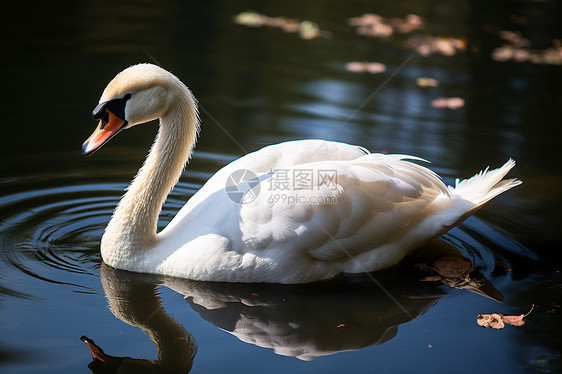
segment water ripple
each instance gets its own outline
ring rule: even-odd
[[[45,282],[68,285],[78,290],[89,291],[86,287],[70,280],[69,273],[88,275],[95,274],[99,261],[97,246],[104,226],[117,200],[114,190],[121,189],[117,186],[105,184],[93,184],[63,185],[69,178],[43,176],[31,181],[27,178],[13,179],[2,184],[2,191],[19,191],[5,194],[0,199],[0,263],[4,268],[7,264],[9,268],[0,275],[0,279],[8,284],[3,288],[12,289],[13,279],[21,279],[23,274]],[[27,289],[25,293],[32,291]]]

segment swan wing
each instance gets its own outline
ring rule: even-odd
[[[416,244],[437,234],[443,224],[432,219],[436,200],[450,201],[450,191],[432,171],[411,161],[418,158],[400,155],[368,154],[358,147],[329,142],[323,155],[314,155],[306,148],[307,142],[290,142],[268,147],[233,162],[217,172],[186,205],[160,235],[162,246],[163,266],[182,267],[177,274],[183,277],[205,280],[258,281],[289,283],[299,283],[328,278],[342,272],[374,271],[397,263]],[[235,187],[236,199],[227,187],[232,173],[240,170],[251,170],[256,178],[240,181]],[[429,220],[435,229],[421,231],[419,223]],[[328,159],[313,160],[317,156],[322,156]],[[240,191],[245,192],[244,199],[240,199]],[[294,163],[312,158],[310,162]],[[280,150],[293,152],[279,154]]]
[[[233,249],[241,251],[266,251],[273,248],[281,252],[298,252],[308,254],[311,258],[323,262],[348,261],[352,256],[381,247],[399,238],[417,222],[424,218],[424,211],[439,197],[450,196],[450,192],[435,173],[426,168],[406,160],[417,158],[400,155],[368,154],[352,160],[312,162],[275,170],[260,182],[259,194],[254,200],[240,206],[240,240],[233,242]],[[404,254],[388,257],[396,263]],[[305,176],[309,176],[309,180],[303,180]],[[288,256],[284,253],[279,256]]]

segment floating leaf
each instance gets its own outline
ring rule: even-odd
[[[520,32],[516,31],[515,31],[502,30],[498,32],[499,37],[506,41],[507,42],[511,45],[517,47],[530,47],[530,41],[527,39],[523,38]]]
[[[409,14],[404,20],[397,18],[392,18],[389,22],[394,29],[401,33],[408,33],[418,29],[422,29],[425,25],[423,20],[421,17],[414,14]]]
[[[521,326],[525,324],[525,321],[522,319],[526,316],[522,314],[523,315],[517,316],[502,316],[502,321],[507,324],[509,324],[515,326]]]
[[[562,41],[555,39],[551,48],[540,50],[524,48],[510,45],[504,45],[493,50],[491,57],[494,61],[503,62],[507,61],[522,62],[528,62],[538,64],[558,65],[562,65]]]
[[[350,18],[348,21],[349,25],[356,27],[356,33],[360,35],[374,37],[387,38],[393,35],[395,31],[401,33],[408,33],[424,27],[424,22],[421,17],[410,13],[405,19],[396,18],[392,18],[388,20],[377,14],[363,14],[362,16]]]
[[[420,77],[416,79],[416,84],[421,87],[436,87],[440,84],[439,83],[436,79],[425,77]]]
[[[259,14],[255,12],[249,11],[247,12],[243,12],[235,16],[234,21],[235,23],[247,26],[254,27],[260,27],[264,25],[265,21],[262,15]]]
[[[393,35],[394,31],[392,27],[387,23],[386,19],[379,15],[375,14],[365,14],[359,17],[350,18],[348,22],[352,26],[357,26],[356,33],[360,35],[375,37],[386,38]]]
[[[428,276],[420,280],[422,281],[439,281],[451,287],[460,288],[470,285],[473,281],[471,278],[471,273],[475,270],[474,266],[470,261],[463,257],[455,256],[446,256],[440,258],[433,262],[433,267],[426,264],[419,264],[415,266],[436,272],[439,275]]]
[[[448,98],[440,98],[436,99],[431,102],[432,107],[437,108],[446,108],[454,110],[462,107],[466,104],[465,103],[464,99],[457,97],[452,97]]]
[[[440,54],[444,56],[453,56],[459,51],[466,51],[466,42],[464,39],[439,36],[413,36],[408,41],[408,45],[421,55],[424,56],[428,56],[432,54]]]
[[[234,17],[234,22],[238,24],[253,27],[260,27],[264,26],[278,28],[288,33],[298,33],[300,37],[307,40],[321,37],[322,38],[331,38],[331,33],[327,31],[321,30],[317,24],[307,20],[301,21],[295,19],[291,19],[283,17],[271,17],[252,11],[243,12]]]
[[[484,314],[479,314],[477,317],[477,324],[483,327],[490,327],[496,329],[501,329],[505,327],[505,324],[509,324],[513,326],[523,326],[525,323],[524,318],[530,314],[534,308],[534,305],[532,305],[531,310],[526,314],[522,314],[518,316],[507,316],[500,313]]]
[[[384,64],[376,62],[350,62],[346,64],[346,70],[357,73],[361,73],[366,72],[372,74],[382,73],[382,72],[386,71],[386,67]]]
[[[432,272],[419,280],[426,282],[440,282],[452,288],[462,289],[499,301],[503,301],[503,295],[492,285],[490,281],[483,276],[469,260],[459,254],[447,254],[432,261],[431,265],[424,263],[413,265],[423,270]]]
[[[453,256],[445,256],[447,257],[442,257],[435,261],[433,265],[435,270],[439,275],[450,278],[459,278],[468,276],[474,269],[474,265],[468,260],[463,257]]]
[[[483,327],[490,327],[496,329],[501,329],[505,327],[505,325],[503,321],[502,320],[502,315],[497,313],[492,313],[494,314],[479,314],[477,318],[477,324]]]

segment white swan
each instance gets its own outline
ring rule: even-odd
[[[336,142],[317,140],[292,141],[269,146],[238,159],[221,169],[191,198],[162,232],[157,233],[157,218],[168,194],[178,180],[195,144],[199,126],[196,102],[189,89],[175,76],[159,67],[149,64],[140,64],[125,69],[108,84],[92,116],[100,121],[98,127],[82,147],[84,154],[90,155],[121,130],[159,118],[159,132],[147,158],[115,210],[101,241],[101,252],[104,262],[115,268],[145,273],[153,273],[207,281],[301,283],[331,278],[340,273],[353,273],[378,270],[396,264],[409,252],[461,222],[493,197],[521,183],[518,179],[501,180],[515,164],[511,159],[499,169],[481,172],[470,179],[457,182],[455,187],[446,187],[437,175],[428,169],[406,160],[421,160],[413,156],[372,154],[360,147]],[[232,181],[241,176],[239,170],[250,170],[257,178],[232,187]],[[242,204],[234,201],[235,191],[248,191],[254,194]]]

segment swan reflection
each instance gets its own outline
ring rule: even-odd
[[[237,284],[229,283],[197,282],[183,279],[125,272],[102,265],[101,279],[111,310],[116,317],[131,325],[140,327],[152,339],[158,350],[158,359],[153,361],[128,358],[116,358],[107,355],[94,343],[83,339],[91,349],[94,360],[89,367],[94,372],[106,372],[111,365],[120,371],[185,373],[191,369],[196,350],[194,340],[187,330],[177,322],[164,310],[156,287],[163,285],[183,295],[191,308],[207,321],[245,342],[272,349],[278,354],[310,361],[316,357],[378,345],[390,340],[397,334],[398,326],[422,315],[447,293],[439,282],[420,282],[428,273],[407,262],[399,266],[372,274],[357,275],[306,285]],[[503,296],[475,269],[471,274],[473,280],[465,283],[468,290],[499,300]],[[431,246],[431,253],[437,256],[450,255],[450,250],[440,242]],[[433,263],[425,258],[424,263]]]
[[[172,318],[165,310],[157,289],[158,283],[156,278],[144,275],[122,271],[117,271],[103,264],[101,271],[101,282],[112,313],[118,318],[129,325],[141,328],[151,339],[156,346],[159,357],[155,360],[139,359],[128,357],[116,357],[108,355],[90,339],[84,336],[80,339],[87,344],[91,351],[93,360],[88,366],[93,373],[185,373],[190,372],[197,349],[193,338],[183,326]]]

